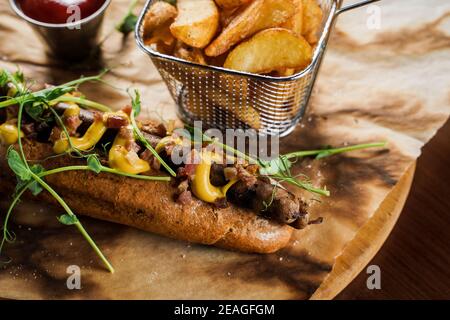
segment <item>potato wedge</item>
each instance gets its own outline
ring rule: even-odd
[[[288,68],[281,70],[277,70],[275,74],[277,76],[282,77],[286,77],[291,76],[295,74],[295,69],[293,68]]]
[[[235,110],[228,108],[224,108],[225,111],[234,114],[238,120],[246,124],[247,125],[251,128],[257,130],[261,129],[262,126],[261,119],[259,112],[254,108],[250,106],[246,105],[247,106],[242,106],[238,109],[240,110]],[[234,127],[234,125],[230,123],[229,127]]]
[[[198,48],[191,47],[182,42],[178,40],[176,43],[173,54],[174,56],[184,60],[200,64],[206,65],[206,62],[205,57],[202,50]]]
[[[155,48],[157,52],[168,55],[174,55],[174,51],[175,47],[177,41],[175,39],[172,44],[168,45],[160,41],[156,43]]]
[[[313,50],[306,40],[301,37],[297,36],[291,31],[281,28],[271,28],[258,33],[249,40],[237,46],[228,56],[225,62],[224,67],[229,69],[248,72],[252,73],[263,74],[290,68],[296,69],[305,67],[311,62]]]
[[[220,56],[214,57],[210,57],[206,56],[206,60],[208,65],[219,67],[223,67],[225,61],[227,57],[227,54],[225,54]]]
[[[281,27],[288,29],[292,31],[297,35],[302,35],[303,21],[303,0],[294,0],[295,10],[295,14],[288,19]]]
[[[165,26],[167,27],[163,27],[154,31],[150,37],[148,37],[144,38],[144,43],[147,45],[151,45],[157,43],[162,43],[168,46],[172,46],[176,41],[176,40],[171,33],[169,27],[170,25]]]
[[[222,29],[226,28],[230,23],[237,15],[239,13],[239,9],[241,8],[235,8],[231,9],[225,9],[221,10],[220,15],[220,25]]]
[[[319,37],[319,31],[323,18],[323,14],[322,10],[315,0],[303,0],[303,27],[302,34],[307,41],[312,45],[317,44]]]
[[[226,9],[233,9],[247,4],[251,2],[253,0],[215,0],[216,4],[220,7]]]
[[[168,3],[163,1],[159,1],[152,4],[145,16],[144,21],[143,39],[145,44],[149,45],[161,42],[168,46],[173,45],[175,40],[170,31],[170,26],[174,21],[178,13],[176,8]]]
[[[254,0],[248,7],[235,17],[216,39],[205,49],[206,56],[218,56],[227,52],[230,48],[260,31],[269,28],[275,27],[280,25],[289,19],[295,12],[293,0]]]
[[[211,92],[211,89],[201,92],[198,91],[194,88],[188,86],[189,93],[187,94],[188,110],[200,118],[206,119],[211,121],[214,116],[217,118],[223,118],[226,114],[227,118],[226,125],[231,128],[235,126],[232,120],[237,120],[256,130],[261,129],[262,126],[260,114],[254,107],[247,105],[242,105],[240,100],[234,95],[232,95],[221,89],[217,89]],[[205,101],[209,101],[212,107],[205,108]],[[232,105],[240,105],[240,107],[236,109],[229,106]],[[228,104],[224,103],[228,100]]]
[[[199,48],[203,48],[207,46],[215,35],[219,27],[219,12],[214,0],[178,0],[177,3],[178,15],[174,23],[169,27],[174,37],[192,47]]]

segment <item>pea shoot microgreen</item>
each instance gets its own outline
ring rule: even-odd
[[[60,102],[71,102],[81,106],[88,107],[91,109],[94,109],[103,112],[111,112],[111,108],[107,106],[100,103],[89,100],[82,97],[65,96],[61,96],[49,102],[50,106],[52,106]]]
[[[225,151],[229,152],[239,158],[243,159],[249,163],[259,165],[259,174],[264,177],[270,178],[276,187],[279,187],[282,182],[287,183],[315,194],[326,196],[330,196],[330,191],[325,188],[319,188],[315,187],[308,177],[303,174],[293,175],[291,171],[294,162],[300,158],[315,156],[316,160],[342,153],[364,149],[380,147],[384,147],[387,142],[380,142],[354,145],[338,148],[332,148],[330,147],[322,149],[306,151],[298,151],[282,155],[270,161],[265,161],[251,157],[240,151],[206,135],[197,128],[186,126],[191,134],[190,139],[195,142],[196,137],[201,139],[200,143],[204,142],[216,145]]]
[[[135,119],[140,113],[141,109],[141,105],[140,94],[138,90],[135,90],[135,94],[133,98],[131,95],[132,103],[132,111],[130,115],[131,123],[136,139],[144,145],[161,164],[169,173],[171,176],[176,177],[176,173],[160,156],[156,151],[150,144],[142,133],[137,124]]]
[[[118,25],[117,23],[116,29],[120,32],[125,36],[126,36],[134,30],[138,20],[138,18],[133,12],[138,3],[138,0],[132,0],[126,14],[122,19]]]
[[[316,159],[320,159],[334,155],[347,152],[365,149],[374,148],[381,148],[386,146],[387,142],[377,142],[373,143],[362,144],[347,146],[339,148],[326,148],[317,150],[305,151],[299,151],[286,154],[285,156],[287,159],[298,158],[309,156],[315,156]]]
[[[10,106],[19,104],[44,103],[50,105],[52,101],[66,94],[77,90],[78,86],[84,83],[93,81],[102,82],[101,78],[108,71],[106,70],[101,73],[95,76],[83,77],[54,87],[50,87],[34,92],[27,90],[23,90],[20,94],[16,94],[14,97],[10,97],[4,101],[0,102],[0,109]],[[7,71],[3,70],[0,79],[7,77],[6,83],[14,83],[14,77]],[[6,80],[0,80],[0,83],[4,81]],[[20,87],[17,83],[16,87]]]
[[[374,143],[361,144],[337,148],[332,148],[330,147],[322,149],[306,151],[298,151],[282,155],[270,161],[265,162],[260,160],[260,174],[268,176],[279,181],[288,183],[306,190],[320,195],[329,196],[330,192],[325,189],[315,188],[309,180],[310,179],[299,179],[299,176],[292,176],[290,169],[294,162],[300,158],[314,156],[316,160],[325,158],[330,156],[353,151],[365,149],[382,147],[386,146],[386,142],[378,142]]]

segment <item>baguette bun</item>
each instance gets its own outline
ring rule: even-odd
[[[126,225],[161,235],[176,239],[246,252],[263,253],[272,253],[286,246],[294,229],[286,225],[282,225],[259,216],[253,211],[231,205],[224,209],[218,209],[195,198],[189,205],[182,205],[174,201],[176,189],[170,183],[139,180],[105,173],[98,174],[88,171],[71,171],[46,177],[45,179],[63,198],[75,213]],[[23,139],[24,150],[28,160],[42,160],[53,154],[51,145]],[[15,184],[16,179],[8,167],[6,160],[7,147],[0,145],[0,191],[4,192],[11,189]],[[80,160],[67,156],[62,156],[40,162],[46,169],[81,164]],[[57,204],[47,192],[43,192],[37,197],[50,203]]]

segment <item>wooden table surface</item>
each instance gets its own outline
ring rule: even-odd
[[[381,290],[368,290],[366,284],[368,275],[365,270],[342,292],[338,295],[336,299],[450,299],[450,151],[450,120],[423,150],[423,154],[419,159],[412,189],[403,211],[394,229],[384,245],[369,265],[378,265],[381,270]]]

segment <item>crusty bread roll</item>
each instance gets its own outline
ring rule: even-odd
[[[126,225],[172,238],[190,242],[217,246],[224,248],[246,252],[263,253],[272,253],[286,246],[290,239],[293,228],[258,216],[255,212],[232,205],[224,209],[220,209],[196,199],[187,205],[182,205],[174,201],[176,189],[170,183],[139,180],[105,173],[97,174],[86,171],[72,171],[45,177],[46,181],[62,196],[75,213]],[[23,139],[23,144],[27,159],[32,160],[39,160],[44,159],[53,154],[51,145]],[[15,180],[5,160],[7,146],[0,146],[0,191],[5,191],[9,184],[9,189],[15,184]],[[80,160],[66,156],[49,159],[41,163],[47,169],[64,166],[80,164]],[[38,197],[48,202],[55,203],[54,199],[46,192],[42,192]]]

